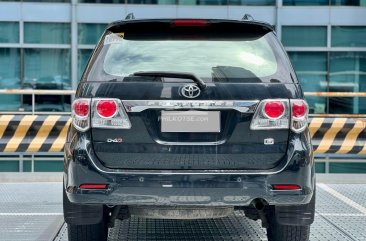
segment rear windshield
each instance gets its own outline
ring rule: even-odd
[[[267,82],[291,82],[289,70],[287,77],[279,77],[284,71],[285,57],[280,46],[276,46],[273,33],[268,33],[261,36],[243,36],[229,37],[212,35],[208,36],[181,37],[177,36],[166,36],[151,38],[147,36],[134,34],[129,37],[127,33],[122,32],[118,33],[107,32],[101,41],[99,52],[92,67],[92,70],[87,79],[91,81],[104,81],[108,80],[129,81],[150,81],[157,78],[136,77],[134,73],[145,71],[185,72],[194,74],[208,82],[244,82],[248,83]],[[159,81],[172,81],[172,78],[159,78]]]

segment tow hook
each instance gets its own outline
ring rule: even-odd
[[[109,217],[107,225],[108,228],[113,228],[115,225],[115,221],[120,211],[121,207],[122,206],[116,206],[111,210],[113,211],[109,212]]]

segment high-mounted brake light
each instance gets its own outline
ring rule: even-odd
[[[291,116],[291,128],[294,132],[299,133],[305,130],[308,124],[308,105],[305,100],[299,99],[292,99],[294,100],[290,100],[292,113]]]
[[[89,129],[90,127],[89,112],[90,114],[90,99],[81,98],[79,99],[75,99],[72,105],[72,122],[75,128],[80,131],[85,131]]]
[[[273,189],[276,190],[300,190],[302,189],[301,186],[293,184],[275,184],[274,186],[273,184]]]
[[[116,114],[117,110],[117,105],[115,101],[113,100],[101,100],[97,102],[96,107],[97,112],[101,117],[106,118],[110,118],[114,116]]]
[[[271,119],[277,119],[281,117],[285,112],[285,108],[284,104],[280,101],[270,101],[264,104],[263,112],[265,116]]]
[[[207,20],[199,19],[176,19],[178,20],[173,20],[172,23],[175,26],[188,26],[201,27],[209,25]]]

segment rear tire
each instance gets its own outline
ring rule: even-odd
[[[107,241],[108,235],[108,229],[103,221],[101,223],[90,225],[68,225],[68,240],[71,241]]]
[[[267,233],[268,241],[309,241],[310,233],[310,225],[314,220],[315,208],[316,192],[316,188],[314,188],[313,195],[311,200],[308,204],[304,205],[289,207],[286,209],[282,209],[282,212],[287,212],[287,217],[295,216],[295,217],[299,214],[305,215],[299,219],[291,220],[291,218],[285,222],[285,224],[280,224],[277,220],[276,216],[275,207],[270,208],[267,217],[268,223]],[[303,224],[301,225],[287,225],[289,224]],[[306,222],[303,221],[306,220]]]
[[[268,241],[309,241],[310,231],[310,227],[309,225],[305,226],[299,226],[281,225],[274,221],[271,221],[267,229],[267,233]]]
[[[73,224],[67,222],[68,234],[68,241],[107,241],[108,235],[107,218],[106,212],[103,212],[101,221],[95,224],[89,224],[85,225]],[[83,205],[78,204],[74,204],[70,202],[66,194],[64,187],[63,188],[63,200],[64,212],[71,211],[75,212],[72,210],[78,211],[82,213]],[[88,213],[85,213],[85,219],[82,221],[84,222],[87,220],[91,220],[92,216],[88,215]],[[67,214],[65,212],[64,216]]]

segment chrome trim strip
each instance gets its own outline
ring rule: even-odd
[[[236,110],[242,113],[254,113],[259,100],[247,100],[243,101],[233,100],[123,100],[122,102],[127,112],[141,112],[147,109],[170,109],[174,110],[179,109],[191,109],[214,110],[225,110],[231,109]]]
[[[159,144],[164,145],[219,145],[225,143],[225,140],[216,141],[210,142],[170,142],[158,140],[154,140]]]

